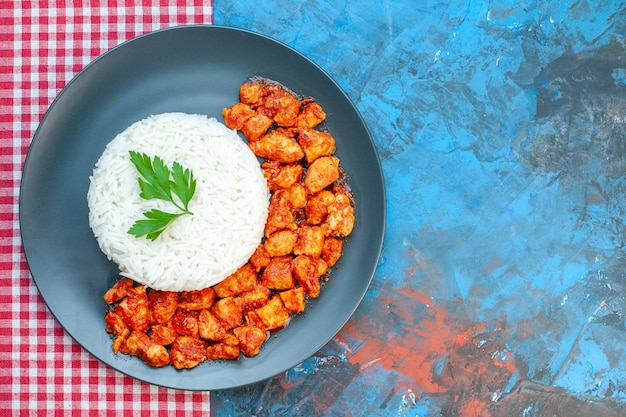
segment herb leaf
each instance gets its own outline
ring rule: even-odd
[[[185,211],[188,211],[188,203],[194,195],[196,187],[196,182],[189,169],[184,169],[178,162],[174,162],[172,166],[172,176],[173,180],[170,184],[171,189],[183,204]]]
[[[170,174],[169,170],[158,156],[154,156],[154,163],[148,155],[139,153],[135,151],[130,151],[130,158],[140,175],[138,179],[141,191],[140,196],[145,199],[159,199],[167,201],[172,201],[169,178]]]
[[[153,209],[144,213],[145,219],[137,220],[127,232],[138,237],[146,236],[149,240],[154,240],[177,218],[186,213],[168,213],[157,209]]]
[[[170,213],[155,209],[143,213],[145,218],[134,223],[127,233],[140,237],[144,236],[153,241],[177,218],[185,214],[192,214],[187,207],[195,192],[196,182],[191,171],[177,162],[173,163],[171,172],[162,159],[156,156],[152,159],[144,153],[129,151],[131,160],[139,174],[140,197],[147,200],[152,199],[158,199],[170,202],[182,212]]]

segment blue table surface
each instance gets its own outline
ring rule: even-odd
[[[236,389],[212,392],[211,409],[218,415],[277,416],[619,416],[626,414],[625,248],[626,196],[626,3],[621,1],[372,1],[214,0],[214,24],[247,29],[274,38],[300,51],[332,76],[352,100],[369,127],[383,166],[387,196],[387,227],[382,255],[368,292],[353,317],[333,340],[304,363],[267,381]]]

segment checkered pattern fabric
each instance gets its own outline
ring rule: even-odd
[[[18,211],[18,199],[22,166],[32,137],[47,108],[60,91],[81,69],[102,53],[135,36],[166,27],[212,23],[212,0],[31,0],[0,0],[0,416],[42,415],[77,416],[139,415],[144,416],[200,416],[209,414],[209,393],[168,390],[140,382],[114,371],[93,358],[68,336],[47,309],[29,274],[20,241]]]

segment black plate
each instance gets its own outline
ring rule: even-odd
[[[293,367],[317,351],[338,332],[356,309],[368,287],[376,267],[382,246],[385,224],[385,194],[380,162],[367,128],[350,100],[327,74],[298,52],[269,38],[246,31],[216,26],[187,26],[157,31],[131,40],[111,50],[91,63],[69,83],[52,104],[36,131],[24,166],[20,195],[20,221],[23,245],[32,276],[50,311],[73,338],[99,360],[127,375],[157,385],[184,390],[208,390],[230,388],[263,380]],[[221,109],[238,101],[238,87],[247,79],[256,75],[280,82],[297,93],[315,98],[327,112],[327,126],[337,140],[337,149],[356,203],[356,224],[339,265],[317,299],[311,302],[307,311],[265,344],[258,356],[234,361],[206,362],[191,370],[177,371],[171,367],[157,369],[147,366],[138,359],[112,353],[110,336],[105,332],[103,318],[106,308],[102,295],[118,279],[117,268],[100,251],[89,227],[86,197],[91,172],[107,142],[132,123],[152,114],[174,111],[205,114],[222,120]]]

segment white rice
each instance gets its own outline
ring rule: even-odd
[[[102,251],[119,266],[121,274],[154,289],[176,291],[198,290],[217,284],[247,262],[263,237],[270,195],[258,161],[237,133],[214,119],[205,116],[180,113],[165,113],[152,116],[133,124],[110,142],[96,164],[88,191],[89,223]],[[129,156],[130,149],[151,156],[158,156],[170,167],[174,161],[191,170],[197,182],[196,192],[188,207],[193,214],[180,216],[154,241],[129,234],[128,231],[135,221],[144,218],[143,213],[154,208],[169,212],[179,212],[171,203],[156,199],[146,200],[139,197],[138,173]]]

